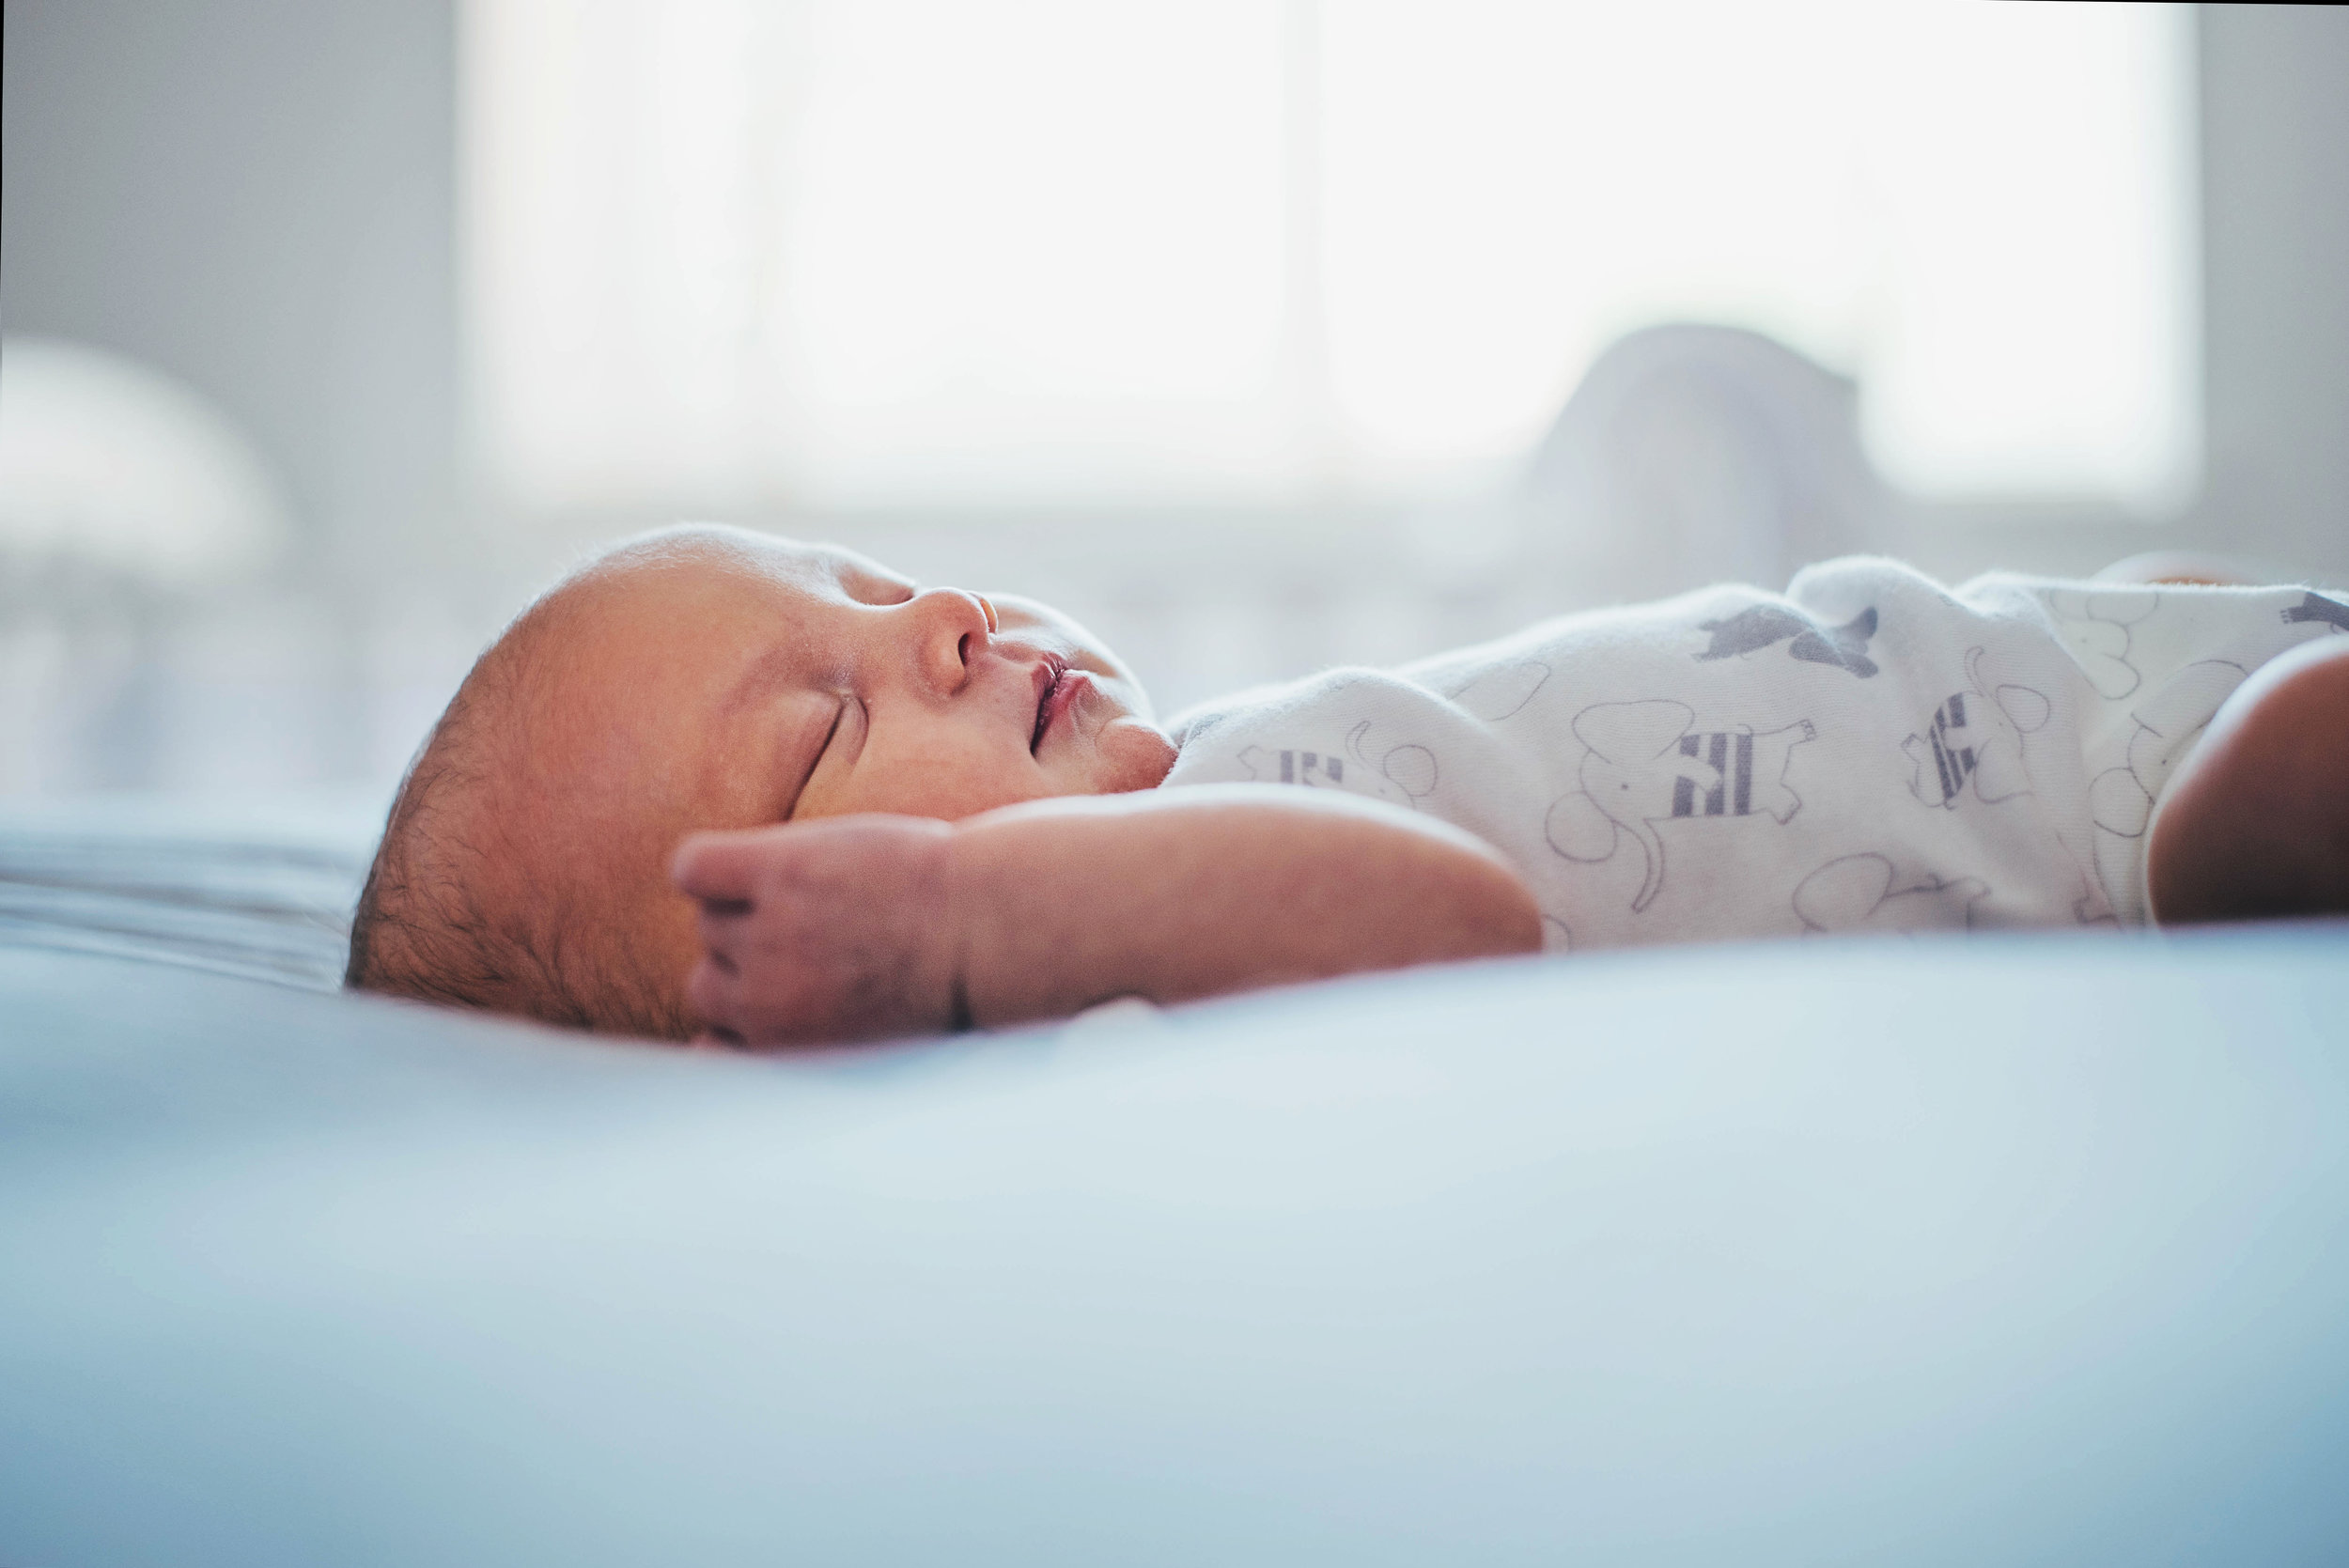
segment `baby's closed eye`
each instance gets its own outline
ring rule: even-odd
[[[864,705],[853,692],[841,692],[831,723],[812,756],[786,820],[796,818],[811,804],[820,807],[822,796],[853,763],[863,748],[868,724]]]

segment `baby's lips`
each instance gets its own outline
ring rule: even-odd
[[[1040,653],[1030,671],[1030,677],[1034,690],[1035,706],[1039,709],[1066,667],[1065,661],[1049,653]]]
[[[1036,750],[1050,727],[1056,706],[1060,704],[1069,673],[1067,661],[1057,654],[1043,653],[1030,673],[1034,693],[1030,746],[1031,753]]]
[[[1093,677],[1086,672],[1071,669],[1065,671],[1046,698],[1040,716],[1037,741],[1039,745],[1065,715],[1070,712],[1091,686]]]

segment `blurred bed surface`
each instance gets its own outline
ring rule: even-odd
[[[2338,1462],[2349,1442],[2349,931],[2310,927],[2224,935],[1703,948],[1391,977],[1001,1037],[773,1062],[631,1048],[331,992],[340,921],[372,826],[362,811],[129,814],[121,807],[6,818],[0,1020],[0,1560],[29,1563],[1058,1562],[2339,1560],[2349,1529]]]
[[[263,799],[185,800],[150,796],[0,802],[0,946],[104,954],[326,990],[340,984],[350,919],[381,822],[382,805],[370,798],[315,795]]]

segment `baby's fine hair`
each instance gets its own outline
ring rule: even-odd
[[[546,645],[566,613],[559,594],[534,603],[477,660],[406,771],[353,915],[345,985],[355,989],[517,1014],[572,1028],[682,1037],[690,1029],[674,988],[630,968],[635,946],[568,879],[538,873],[516,815],[532,808],[515,790],[554,678]]]

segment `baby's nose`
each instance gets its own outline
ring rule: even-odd
[[[986,647],[998,624],[992,606],[980,596],[959,589],[940,587],[921,590],[902,608],[917,621],[918,653],[926,676],[941,691],[957,691],[967,677],[971,654]]]

